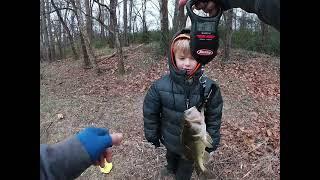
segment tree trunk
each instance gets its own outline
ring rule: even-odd
[[[233,10],[231,9],[225,12],[223,13],[225,13],[226,23],[226,27],[224,45],[224,52],[223,61],[225,61],[225,62],[230,60],[230,53],[231,45],[232,29],[232,20]]]
[[[109,33],[110,35],[110,39],[109,43],[110,42],[109,46],[110,48],[114,48],[115,46],[115,34],[112,32],[115,32],[116,26],[117,25],[116,10],[117,0],[110,0],[110,29]]]
[[[174,15],[172,23],[173,27],[173,31],[174,33],[178,31],[179,26],[178,22],[178,18],[179,10],[180,10],[178,6],[179,2],[178,4],[179,0],[175,0]]]
[[[234,11],[234,23],[233,21],[234,28],[233,28],[235,32],[237,28],[236,29],[237,23],[237,9],[232,10]]]
[[[79,59],[79,56],[76,50],[75,44],[73,38],[67,25],[63,19],[60,12],[54,2],[54,0],[51,0],[51,3],[54,8],[56,11],[56,13],[60,21],[63,26],[64,29],[67,33],[69,41],[70,41],[71,47],[73,54],[75,60]]]
[[[50,16],[50,14],[49,14],[45,17],[47,18],[47,22],[48,26],[47,24],[49,38],[50,56],[51,56],[50,60],[53,61],[55,58],[55,48],[54,44],[55,44],[52,32],[52,24]],[[46,6],[47,12],[51,12],[51,10],[49,0],[46,0]]]
[[[70,27],[72,34],[73,32],[73,37],[76,37],[75,22],[75,13],[72,13],[71,16],[71,22]],[[72,37],[71,33],[70,34]]]
[[[87,15],[90,15],[88,16],[86,16],[86,30],[88,33],[88,37],[90,41],[91,42],[93,38],[93,33],[92,26],[93,28],[92,20],[90,16],[91,16],[92,16],[92,12],[90,6],[90,1],[88,0],[84,0],[85,2],[85,11]]]
[[[116,38],[117,54],[119,55],[118,62],[118,68],[117,68],[119,72],[120,75],[123,75],[125,72],[124,65],[124,61],[122,47],[121,43],[119,39],[119,36],[118,29],[115,33]]]
[[[55,35],[57,39],[57,43],[59,52],[59,59],[63,59],[64,57],[62,47],[62,38],[61,23],[59,22],[57,22],[55,26]]]
[[[128,32],[127,17],[127,0],[124,0],[123,3],[124,3],[123,6],[123,17],[124,27],[124,31],[123,38],[124,46],[128,46]]]
[[[240,29],[243,30],[247,28],[247,21],[246,12],[244,11],[242,11],[242,14],[240,20]]]
[[[143,8],[142,9],[143,17],[142,21],[143,25],[143,32],[146,33],[147,33],[148,29],[147,30],[146,19],[146,2],[148,1],[144,0],[143,1],[143,5],[142,3]]]
[[[261,34],[260,48],[262,51],[265,47],[266,42],[267,44],[268,34],[268,28],[267,24],[266,24],[260,20]]]
[[[166,0],[161,0],[160,10],[161,26],[161,42],[160,40],[161,45],[160,49],[164,50],[164,55],[166,56],[168,52],[168,47],[169,49],[168,43],[169,39],[168,38],[169,34],[168,25],[168,6],[167,8],[168,1]]]
[[[41,12],[40,13],[40,62],[43,62],[45,57],[44,56],[44,52],[43,54],[44,49],[43,44],[43,32],[42,21],[42,17],[43,19]]]
[[[119,34],[119,28],[117,24],[117,22],[116,9],[113,10],[111,7],[111,2],[115,4],[117,4],[117,0],[111,0],[110,3],[110,21],[112,21],[114,26],[114,31],[111,32],[115,38],[115,43],[117,50],[117,54],[119,55],[118,62],[118,66],[117,68],[120,75],[123,75],[125,73],[124,64],[123,54],[122,49],[122,45],[120,41]]]
[[[41,7],[41,14],[42,16],[41,20],[42,28],[44,43],[43,48],[43,52],[45,60],[50,61],[51,61],[50,59],[51,57],[50,52],[49,41],[49,37],[47,28],[46,17],[48,15],[44,14],[46,13],[45,8],[45,1],[43,0],[40,1]]]
[[[109,27],[108,29],[111,35],[112,34],[115,38],[115,43],[117,50],[117,54],[119,55],[118,62],[118,66],[117,68],[119,72],[121,75],[124,74],[125,71],[124,66],[123,54],[122,49],[122,45],[120,41],[119,34],[119,28],[117,24],[117,22],[116,9],[110,8],[103,4],[98,4],[105,7],[109,10],[110,16],[110,21],[112,21],[114,26],[114,31],[112,30],[110,26]],[[116,0],[111,0],[110,5],[111,7],[111,4],[117,4]],[[103,25],[106,27],[107,27],[104,23]],[[96,0],[95,2],[97,2]]]
[[[83,54],[83,56],[84,68],[87,69],[91,68],[91,64],[89,58],[87,50],[85,43],[85,41],[82,33],[80,30],[80,39],[81,47]]]
[[[184,12],[184,7],[179,7],[178,4],[179,0],[175,0],[175,7],[173,20],[172,24],[173,22],[173,31],[174,33],[182,29],[183,28],[185,28],[186,24],[187,17]]]
[[[129,11],[129,29],[128,27],[129,31],[129,34],[131,34],[132,30],[132,12],[133,4],[133,0],[129,0],[130,2],[129,8],[130,6]],[[128,38],[129,43],[133,42],[129,39],[131,38]]]
[[[100,4],[98,7],[99,7],[99,15],[100,21],[104,23],[105,17],[105,12],[102,8],[101,10]],[[105,40],[105,30],[104,32],[105,27],[100,23],[100,38],[103,40]],[[102,1],[102,4],[104,4],[104,0],[100,0]]]
[[[89,53],[89,56],[93,63],[95,70],[96,71],[98,75],[102,72],[101,71],[98,65],[96,56],[93,49],[92,48],[90,39],[86,28],[85,29],[85,24],[84,24],[81,12],[81,7],[80,0],[76,0],[77,4],[76,2],[78,8],[75,8],[77,13],[76,14],[76,15],[80,30],[82,32],[83,38],[86,48]],[[75,0],[71,0],[73,1]]]
[[[185,28],[187,19],[187,16],[185,15],[184,8],[182,7],[179,8],[178,19],[178,23],[179,25],[178,30],[183,29],[181,28]]]
[[[149,41],[149,37],[147,25],[146,20],[146,2],[148,1],[144,0],[142,2],[142,20],[143,36],[143,42],[148,43]]]
[[[135,28],[136,30],[135,26],[136,22],[136,16],[137,18],[136,14],[133,19],[132,28],[132,41],[136,40],[135,39]]]

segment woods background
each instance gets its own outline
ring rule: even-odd
[[[178,8],[178,0],[140,0],[136,1],[130,0],[54,0],[40,0],[41,7],[40,16],[40,61],[54,61],[58,59],[63,59],[71,56],[75,59],[82,58],[85,68],[95,67],[99,73],[96,57],[93,49],[107,47],[117,49],[119,55],[122,55],[122,47],[129,46],[130,44],[156,42],[158,46],[159,55],[165,55],[168,47],[168,43],[173,34],[186,25],[186,12],[185,8]],[[240,48],[280,56],[280,34],[275,29],[259,20],[255,14],[247,13],[240,9],[234,9],[224,12],[220,22],[219,31],[221,37],[220,48],[223,52],[225,61],[228,61],[230,57],[230,48]],[[119,70],[123,73],[123,57],[119,59]]]

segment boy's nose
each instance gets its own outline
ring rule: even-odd
[[[185,61],[185,65],[188,66],[190,66],[191,62],[191,61],[188,57]]]

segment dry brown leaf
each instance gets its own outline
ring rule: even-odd
[[[272,133],[269,128],[267,131],[267,134],[269,137],[272,136]]]
[[[58,119],[63,119],[64,118],[63,114],[57,114]]]

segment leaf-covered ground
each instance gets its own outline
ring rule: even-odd
[[[145,94],[152,81],[159,78],[168,71],[166,58],[155,58],[154,46],[150,44],[137,47],[127,47],[125,64],[126,74],[121,76],[116,72],[117,57],[107,58],[108,54],[101,54],[99,64],[103,72],[99,77],[93,69],[83,69],[81,60],[77,61],[66,59],[50,63],[40,63],[40,143],[56,143],[88,126],[108,127],[111,132],[120,132],[124,134],[124,139],[122,145],[113,147],[113,171],[107,175],[101,173],[96,165],[87,169],[78,179],[156,179],[159,170],[166,164],[164,147],[155,149],[144,140],[142,113],[142,105]],[[222,92],[224,103],[221,132],[221,145],[207,164],[208,168],[214,172],[220,179],[280,179],[280,94],[280,58],[242,50],[233,49],[231,53],[231,60],[227,63],[222,63],[220,55],[206,66],[205,73],[220,85]],[[196,179],[195,173],[192,179]]]

